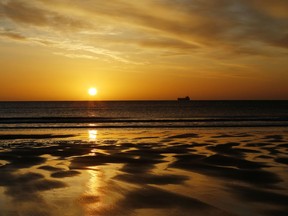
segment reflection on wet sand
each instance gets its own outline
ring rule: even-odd
[[[89,211],[91,211],[91,209],[99,209],[100,207],[100,190],[99,192],[100,184],[100,180],[98,176],[99,170],[98,172],[96,167],[89,167],[87,171],[89,175],[89,179],[86,188],[87,188],[85,192],[81,197],[80,200],[83,205],[85,209],[85,211],[89,216]]]
[[[93,129],[89,130],[88,131],[88,135],[89,141],[95,141],[95,143],[97,139],[97,135],[98,131],[96,130],[91,130]]]
[[[182,216],[195,215],[246,215],[255,216],[286,215],[288,211],[288,177],[287,173],[288,133],[284,131],[265,131],[255,132],[228,130],[211,131],[171,130],[103,130],[88,130],[77,137],[55,136],[55,138],[47,137],[32,139],[33,134],[15,139],[5,139],[0,140],[1,149],[0,154],[1,189],[0,202],[5,200],[6,205],[1,207],[4,215],[32,215],[28,208],[35,207],[37,215],[62,215],[65,209],[65,213],[72,216],[81,215],[113,216],[176,215]],[[17,205],[17,210],[13,209],[13,205]]]

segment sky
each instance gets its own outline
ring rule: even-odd
[[[171,100],[188,95],[192,100],[219,100],[288,99],[288,0],[145,0],[141,1],[121,0],[0,0],[0,101],[39,100],[87,100],[92,98],[86,93],[89,87],[97,87],[98,93],[94,99],[101,100]]]

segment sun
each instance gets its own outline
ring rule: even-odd
[[[93,87],[92,87],[88,89],[88,94],[91,96],[95,96],[97,93],[97,89]]]

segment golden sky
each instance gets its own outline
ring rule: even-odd
[[[120,0],[0,0],[0,100],[88,100],[87,89],[92,86],[98,89],[97,100],[127,100],[172,99],[188,95],[194,100],[203,99],[288,99],[288,0],[146,0],[140,1]]]

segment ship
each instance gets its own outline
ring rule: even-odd
[[[190,97],[188,96],[187,96],[183,98],[179,98],[176,100],[181,101],[190,101]]]

